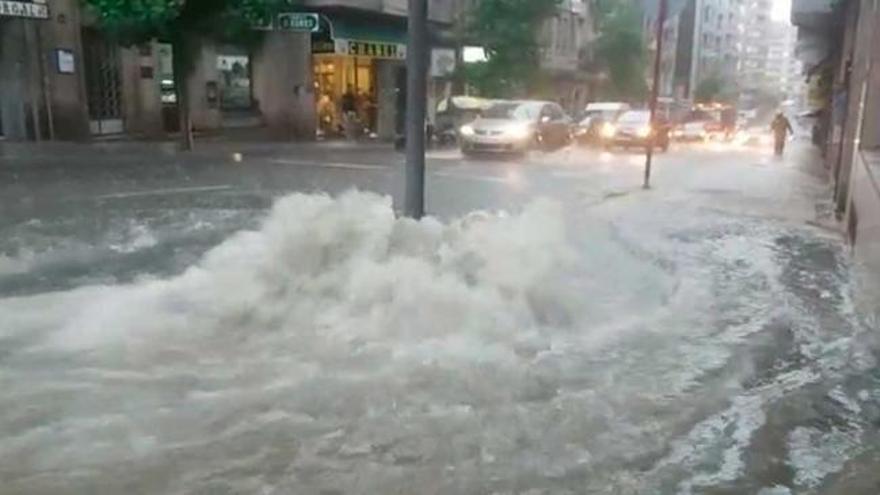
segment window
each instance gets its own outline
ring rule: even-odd
[[[542,116],[546,116],[555,121],[562,120],[565,115],[561,108],[556,104],[546,104],[542,112]]]

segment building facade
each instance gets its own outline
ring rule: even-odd
[[[803,93],[803,75],[800,61],[794,56],[797,37],[797,29],[788,22],[773,20],[770,15],[773,3],[768,0],[749,0],[748,9],[755,14],[750,20],[749,28],[746,32],[739,74],[739,80],[742,91],[748,98],[759,94],[771,95],[782,101],[800,98]]]
[[[557,5],[555,14],[545,22],[539,35],[541,50],[540,66],[543,71],[551,76],[552,93],[556,95],[558,102],[568,111],[575,114],[582,111],[594,92],[595,81],[591,73],[583,69],[585,61],[590,58],[590,51],[596,36],[595,18],[592,4],[586,0],[562,0]]]
[[[286,32],[277,28],[269,32],[259,47],[247,50],[242,47],[214,45],[206,41],[201,52],[202,61],[190,79],[193,123],[196,130],[208,130],[232,126],[262,124],[274,135],[280,138],[349,137],[367,135],[389,141],[402,131],[405,100],[406,19],[407,5],[406,0],[307,0],[301,10],[318,15],[318,31],[311,33]],[[432,88],[443,87],[454,68],[455,52],[446,39],[453,20],[454,0],[430,0],[429,5],[429,21],[431,25],[432,59],[442,58],[446,65],[432,64]]]
[[[737,79],[743,47],[745,28],[745,5],[743,0],[668,0],[668,9],[663,35],[663,51],[661,55],[660,96],[682,100],[692,100],[697,87],[702,81],[712,78],[721,79],[731,90],[738,87]],[[653,56],[656,43],[656,27],[659,0],[645,0],[645,37],[649,44],[649,51]]]
[[[313,139],[317,134],[337,135],[346,133],[346,127],[391,140],[401,125],[405,98],[406,0],[309,0],[298,10],[317,15],[320,21],[317,33],[288,31],[275,26],[256,46],[236,46],[201,38],[192,70],[185,81],[192,124],[195,132],[208,132],[230,127],[263,126],[277,138]],[[172,46],[156,40],[133,47],[123,47],[107,40],[79,0],[28,0],[0,3],[0,130],[7,139],[84,139],[104,135],[158,136],[179,130],[179,105],[176,95]],[[445,81],[455,66],[455,52],[446,33],[452,21],[454,0],[431,0],[429,4],[432,50],[432,82]],[[26,11],[4,12],[5,5],[28,5]],[[355,104],[344,120],[342,99]]]
[[[810,79],[810,103],[822,116],[815,141],[822,147],[829,176],[834,186],[834,203],[846,229],[857,262],[855,271],[860,284],[857,302],[876,322],[880,315],[880,49],[880,0],[849,0],[834,2],[827,0],[803,0],[792,4],[792,23],[798,27],[797,52]]]

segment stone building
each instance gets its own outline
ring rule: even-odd
[[[406,0],[308,0],[299,11],[319,18],[317,32],[296,32],[275,26],[256,47],[222,44],[206,39],[200,40],[193,68],[186,81],[193,128],[197,132],[212,132],[231,127],[262,127],[277,138],[313,139],[317,134],[336,135],[342,133],[342,96],[349,92],[355,97],[358,128],[383,140],[393,138],[402,122],[405,88]],[[7,139],[83,139],[111,135],[154,137],[178,131],[179,111],[174,84],[172,46],[157,40],[132,47],[121,47],[106,38],[79,0],[46,0],[4,1],[0,2],[0,115],[0,128]],[[429,9],[433,47],[431,56],[445,63],[432,64],[432,84],[441,90],[455,60],[455,47],[446,32],[452,21],[453,0],[430,0]],[[26,5],[6,13],[3,5]]]

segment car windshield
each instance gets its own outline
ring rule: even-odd
[[[583,122],[587,122],[594,118],[598,118],[604,120],[612,120],[617,112],[609,110],[587,110],[584,114],[581,121]]]
[[[646,123],[650,120],[650,116],[649,112],[635,111],[630,111],[632,112],[627,112],[620,116],[618,120],[619,123],[634,124]]]
[[[0,0],[0,495],[593,495],[880,495],[880,295],[880,70],[875,0]],[[737,115],[759,127],[745,131],[733,123]],[[682,124],[691,112],[710,123]]]
[[[493,119],[528,120],[536,120],[540,109],[537,105],[524,103],[497,103],[488,108],[483,114],[484,118]]]

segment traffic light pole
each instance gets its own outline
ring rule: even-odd
[[[652,128],[652,133],[656,131],[656,118],[657,104],[660,81],[660,68],[663,42],[664,26],[667,14],[667,0],[660,0],[659,10],[657,19],[656,38],[656,48],[653,69],[653,76],[650,105],[650,121]],[[650,188],[650,182],[654,143],[656,134],[653,134],[649,140],[646,155],[643,188],[647,189]]]
[[[424,214],[426,116],[427,92],[427,61],[429,57],[427,34],[427,0],[408,0],[408,34],[406,63],[407,81],[405,133],[406,151],[404,204],[404,214],[412,218],[420,219]]]

